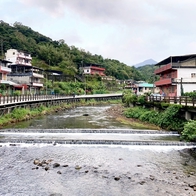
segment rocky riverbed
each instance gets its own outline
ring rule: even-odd
[[[190,154],[188,149],[181,150],[179,149],[151,147],[125,147],[83,146],[34,146],[19,146],[2,146],[0,149],[0,174],[1,178],[0,185],[0,195],[13,196],[21,196],[25,195],[32,196],[36,195],[43,196],[84,196],[88,195],[103,196],[122,196],[126,195],[131,196],[150,196],[154,195],[159,196],[192,196],[196,195],[196,161]]]

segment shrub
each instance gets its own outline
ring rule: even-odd
[[[150,111],[146,111],[142,113],[142,115],[138,118],[142,121],[145,121],[156,124],[157,118],[159,114],[157,111],[151,110]]]
[[[143,105],[145,102],[146,104],[146,96],[145,95],[141,95],[137,97],[137,102]]]
[[[12,93],[14,94],[12,95],[17,96],[21,95],[21,91],[17,90]]]
[[[30,110],[22,108],[17,109],[19,108],[16,108],[16,110],[15,108],[11,114],[11,117],[14,119],[21,120],[25,118],[27,114],[28,115],[30,112]]]
[[[170,105],[164,112],[160,113],[157,123],[158,123],[157,125],[165,129],[170,130],[176,130],[180,132],[183,130],[184,124],[186,121],[185,119],[180,116],[180,110],[182,106],[180,105]]]
[[[181,138],[187,141],[196,141],[196,121],[191,120],[184,125],[184,129],[181,134]]]
[[[126,107],[129,107],[131,103],[132,104],[135,105],[137,101],[137,95],[136,95],[131,92],[126,92],[128,93],[123,94],[123,96],[122,100]]]

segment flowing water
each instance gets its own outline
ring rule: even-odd
[[[0,133],[0,195],[13,196],[87,196],[148,196],[179,196],[196,195],[196,166],[195,153],[194,144],[181,142],[178,134],[163,131],[151,130],[137,130],[128,125],[121,124],[104,112],[111,106],[96,106],[94,107],[80,107],[58,113],[51,115],[41,117],[14,125],[7,126],[6,129],[2,129]]]

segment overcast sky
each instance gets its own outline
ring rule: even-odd
[[[134,65],[143,61],[151,58],[158,62],[172,55],[196,54],[196,10],[196,0],[104,0],[0,0],[0,20],[12,24],[16,21],[30,27],[34,30],[55,40],[64,39],[69,46],[74,46],[94,54],[102,55],[105,58],[116,59],[128,65]]]

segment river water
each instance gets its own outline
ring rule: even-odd
[[[196,195],[194,188],[196,184],[196,161],[193,155],[195,153],[194,146],[188,145],[181,145],[179,141],[179,135],[151,130],[136,130],[131,128],[131,126],[121,124],[110,116],[108,117],[105,112],[110,106],[98,106],[93,107],[81,107],[42,117],[15,125],[11,125],[1,130],[0,137],[1,141],[0,146],[0,195],[13,196],[87,196],[148,196],[179,196]],[[80,141],[82,140],[88,141],[80,144],[68,144],[67,141]],[[101,141],[115,141],[115,144],[99,143]],[[133,145],[125,145],[124,141],[133,142]],[[25,142],[29,140],[34,142]],[[16,142],[8,142],[12,140]],[[52,141],[48,143],[48,139]],[[54,141],[62,141],[58,143]]]

